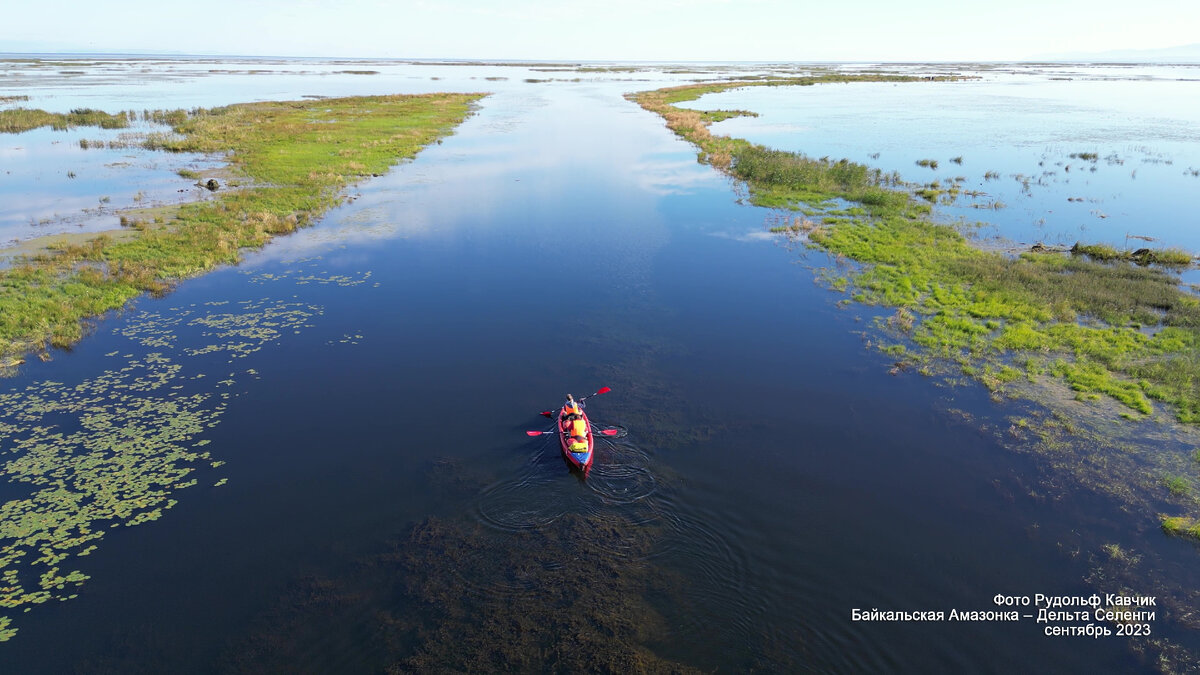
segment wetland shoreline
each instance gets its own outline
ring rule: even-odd
[[[1138,534],[1200,539],[1200,481],[1197,476],[1200,411],[1200,299],[1183,287],[1170,262],[1190,263],[1191,255],[1175,249],[1123,253],[1106,246],[1078,244],[1070,250],[1055,251],[1040,246],[1014,254],[977,247],[952,226],[935,221],[926,186],[905,184],[896,176],[847,160],[816,159],[710,133],[711,123],[753,111],[695,110],[677,106],[708,94],[744,87],[831,84],[848,80],[831,75],[788,81],[740,81],[686,85],[626,95],[629,100],[662,117],[672,131],[698,148],[698,159],[747,186],[750,204],[800,213],[771,231],[854,264],[825,271],[817,281],[846,296],[838,305],[861,304],[895,311],[876,320],[880,351],[895,358],[894,375],[910,369],[953,386],[972,380],[984,385],[995,400],[1031,400],[1037,409],[1009,417],[1009,428],[983,429],[1008,448],[1035,454],[1058,476],[1070,476],[1077,487],[1107,496],[1142,521]],[[1195,628],[1191,609],[1200,592],[1161,575],[1137,553],[1112,542],[1097,547],[1089,583],[1118,587],[1130,596],[1149,586],[1161,594],[1166,611],[1183,629]],[[1157,639],[1133,642],[1134,652],[1156,655],[1165,671],[1181,668],[1192,658],[1183,647]],[[851,81],[892,81],[896,78],[864,76]]]
[[[412,158],[424,147],[451,132],[484,94],[423,94],[238,104],[211,109],[157,111],[147,116],[170,126],[171,133],[149,133],[143,147],[156,150],[226,155],[230,170],[249,186],[223,192],[214,199],[184,204],[164,215],[129,222],[129,235],[117,237],[101,234],[81,242],[67,240],[53,245],[51,251],[17,257],[9,268],[0,271],[0,368],[14,368],[32,351],[47,359],[49,348],[68,348],[84,336],[86,320],[117,308],[143,293],[162,294],[180,280],[241,259],[241,250],[259,248],[273,237],[305,226],[341,200],[343,189],[353,182],[381,174],[398,161]],[[63,115],[14,108],[0,112],[0,130],[14,132],[48,125],[59,129],[75,125],[117,126],[128,123],[128,115],[86,110]]]
[[[477,117],[411,167],[363,184],[316,226],[178,286],[164,300],[144,297],[110,316],[67,357],[21,367],[0,415],[12,521],[74,524],[12,537],[21,592],[51,601],[7,610],[20,634],[3,647],[11,667],[25,672],[352,669],[346,654],[367,670],[443,667],[687,670],[954,670],[980,663],[1070,671],[1166,667],[1155,644],[1137,659],[1123,639],[1075,643],[1045,639],[1031,627],[962,626],[901,632],[849,622],[849,607],[979,608],[997,591],[1157,593],[1163,606],[1154,635],[1198,650],[1186,613],[1197,604],[1191,542],[1163,536],[1155,519],[1170,488],[1142,458],[1108,441],[1081,455],[1080,417],[1045,413],[1028,392],[998,405],[952,361],[916,362],[905,315],[870,329],[857,321],[898,311],[852,303],[849,259],[814,287],[808,263],[837,267],[817,250],[795,261],[805,219],[820,223],[830,213],[784,212],[793,231],[767,236],[762,212],[731,200],[727,182],[621,94],[685,81],[659,75],[654,85],[531,83],[527,71],[480,69],[448,82],[426,82],[428,70],[381,67],[382,75],[290,80],[278,73],[245,74],[265,99],[433,88],[472,91],[486,79],[497,91]],[[565,478],[557,448],[513,439],[514,427],[567,379],[587,376],[622,391],[599,412],[633,432],[601,458],[588,483]],[[116,84],[109,98],[36,97],[34,107],[214,106],[248,99],[225,73],[198,77],[195,93],[173,90],[153,98]],[[591,302],[582,323],[546,311],[543,291],[563,279],[561,256],[531,255],[583,214],[578,291]],[[1061,380],[1007,381],[997,397],[1048,388],[1064,408],[1105,413],[1125,445],[1147,446],[1169,414],[1133,421],[1118,417],[1131,409],[1111,397],[1080,403]],[[480,443],[463,444],[438,421],[459,403],[464,380],[507,395],[479,410]],[[864,84],[800,90],[798,96],[856,90],[936,90],[943,84]],[[899,144],[936,157],[979,156],[970,144],[939,152],[900,133]],[[44,555],[63,556],[60,588],[43,589]],[[758,100],[709,106],[776,113]],[[753,405],[765,393],[795,415]],[[825,288],[839,283],[849,291],[839,308]],[[595,571],[601,593],[574,587]],[[731,243],[718,232],[753,234],[753,242]],[[859,143],[892,159],[895,146]],[[752,75],[735,69],[695,76]]]
[[[682,86],[632,94],[628,98],[665,119],[670,129],[699,148],[699,159],[749,186],[751,204],[805,213],[775,230],[865,265],[863,269],[831,283],[838,290],[853,290],[852,301],[897,308],[887,325],[908,336],[906,343],[887,348],[913,366],[927,365],[930,355],[951,360],[995,392],[1019,377],[1033,378],[1049,373],[1061,378],[1086,401],[1109,396],[1146,418],[1154,414],[1151,399],[1167,405],[1182,423],[1200,422],[1200,300],[1180,287],[1179,280],[1159,267],[1127,265],[1129,256],[1092,255],[1093,249],[1107,253],[1107,247],[1077,245],[1069,257],[1038,247],[1014,257],[974,247],[952,227],[934,222],[930,206],[901,189],[899,178],[848,160],[815,159],[709,133],[709,124],[746,111],[696,111],[676,106],[709,93],[753,86],[790,86],[852,81],[913,81],[917,78],[823,76],[798,80],[733,82]],[[1143,259],[1180,259],[1168,250]]]

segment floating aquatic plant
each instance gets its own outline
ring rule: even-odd
[[[194,306],[139,314],[116,333],[153,351],[138,358],[125,353],[126,364],[74,385],[46,380],[0,395],[0,475],[25,488],[21,495],[0,505],[0,609],[23,610],[53,600],[68,600],[89,577],[72,562],[92,554],[110,529],[152,523],[177,504],[173,493],[199,484],[194,471],[223,466],[206,449],[210,440],[196,437],[216,424],[225,410],[229,394],[215,391],[236,384],[236,372],[198,391],[206,373],[186,374],[182,359],[213,353],[227,354],[231,359],[247,356],[309,324],[322,308],[297,302],[262,300],[236,303],[237,312],[207,311]],[[0,615],[0,641],[11,639],[16,632],[10,617]],[[176,346],[185,331],[188,341],[212,342],[201,349]],[[117,359],[120,349],[105,355]]]

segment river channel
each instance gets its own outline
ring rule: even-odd
[[[183,282],[162,298],[144,297],[98,322],[80,345],[25,364],[0,386],[15,401],[109,395],[153,410],[183,394],[200,425],[178,445],[207,451],[157,520],[111,530],[90,554],[61,563],[90,577],[69,597],[12,616],[18,634],[0,648],[4,672],[381,672],[392,668],[539,669],[543,663],[618,670],[634,652],[645,668],[735,672],[1137,671],[1154,666],[1123,638],[1049,637],[1034,617],[1011,621],[854,621],[854,611],[995,612],[994,596],[1087,596],[1107,590],[1092,575],[1103,545],[1116,542],[1144,553],[1172,580],[1196,586],[1195,546],[1163,535],[1115,502],[1063,479],[1033,454],[1016,452],[992,430],[1036,404],[993,400],[985,388],[892,370],[893,359],[873,348],[877,309],[853,305],[818,280],[819,270],[845,264],[768,232],[780,215],[744,202],[738,185],[696,160],[696,150],[621,95],[703,77],[658,67],[606,73],[432,64],[99,59],[67,68],[8,65],[0,95],[29,95],[20,105],[51,110],[177,108],[307,96],[444,91],[492,91],[453,135],[385,175],[359,184],[315,226],[276,240],[238,265]],[[871,87],[888,87],[880,109],[915,109],[908,85],[860,84],[768,90],[729,104],[803,117],[803,97],[816,96],[834,125],[866,124],[862,139],[830,134],[803,148],[809,123],[735,119],[713,130],[812,153],[844,155],[924,180],[915,159],[963,157],[971,181],[1001,171],[1010,211],[970,211],[1014,239],[1066,243],[1081,223],[1119,244],[1128,231],[1196,249],[1196,240],[1170,241],[1173,227],[1135,231],[1120,192],[1161,172],[1185,187],[1200,181],[1183,173],[1197,143],[1178,128],[1161,149],[1111,126],[1124,165],[1101,161],[1088,194],[1081,174],[1045,176],[1044,193],[1101,199],[1059,224],[1022,197],[1018,165],[1059,162],[1108,142],[1093,136],[1007,144],[1004,126],[968,146],[915,130],[907,143],[891,142],[861,107]],[[99,226],[108,213],[76,215],[82,202],[152,200],[196,188],[171,172],[183,165],[206,171],[215,160],[134,151],[102,161],[77,145],[98,130],[0,136],[0,154],[21,170],[0,180],[6,236]],[[593,421],[625,431],[599,443],[594,468],[585,481],[568,471],[554,440],[524,433],[549,427],[539,412],[607,386],[613,391],[587,400]],[[911,92],[975,86],[960,106],[913,114],[912,125],[941,114],[964,140],[977,83],[917,83]],[[1198,636],[1159,613],[1153,634],[1194,649]],[[85,422],[78,405],[36,418],[68,434]],[[1026,72],[1039,95],[1070,82]],[[23,499],[30,486],[6,482],[0,500]],[[1020,95],[1015,75],[986,75]]]

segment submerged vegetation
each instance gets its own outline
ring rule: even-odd
[[[222,193],[213,200],[181,206],[172,218],[160,223],[136,223],[136,237],[99,236],[85,243],[61,245],[49,253],[22,258],[0,273],[0,366],[17,364],[21,354],[53,347],[68,347],[83,336],[83,319],[117,308],[140,293],[164,293],[173,281],[240,260],[241,249],[262,246],[273,236],[304,226],[339,201],[341,189],[353,181],[379,174],[446,134],[464,118],[481,94],[435,94],[412,96],[385,96],[241,104],[212,109],[157,111],[147,117],[171,126],[172,133],[151,134],[145,141],[147,147],[173,151],[225,154],[231,170],[252,187]],[[76,124],[127,125],[129,116],[82,110],[63,116],[35,110],[0,111],[0,130],[13,131],[48,125],[60,128]]]
[[[569,514],[537,529],[497,535],[478,525],[434,518],[423,521],[380,553],[355,562],[353,571],[340,577],[298,579],[273,611],[259,618],[256,628],[222,659],[221,673],[291,672],[310,664],[312,642],[334,635],[375,635],[374,649],[354,655],[361,660],[350,669],[366,672],[563,672],[698,673],[696,668],[658,656],[646,645],[661,644],[669,629],[666,620],[647,599],[678,593],[678,583],[646,562],[658,537],[655,529],[615,516],[604,517]],[[580,583],[581,579],[603,579],[605,583]]]

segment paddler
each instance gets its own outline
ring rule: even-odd
[[[581,412],[582,408],[581,403],[574,401],[572,394],[567,394],[567,400],[562,409],[561,415],[561,419],[564,423],[564,429],[566,424],[575,420],[581,420],[582,416]]]
[[[567,401],[563,407],[561,415],[561,428],[564,434],[568,434],[568,449],[572,452],[584,452],[588,449],[587,437],[587,426],[582,416],[582,405],[574,400],[572,394],[567,394]]]

